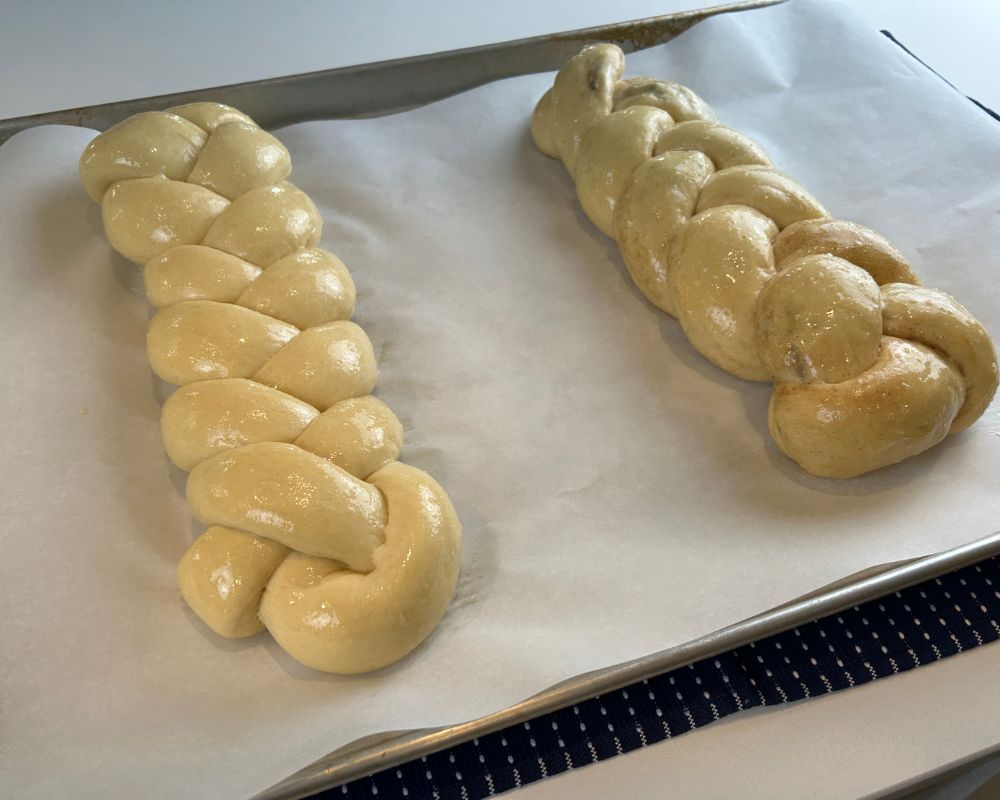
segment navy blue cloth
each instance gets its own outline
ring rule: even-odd
[[[425,798],[476,800],[685,733],[746,708],[779,704],[841,690],[904,671],[1000,639],[1000,558],[994,558],[837,614],[553,713],[321,793],[314,798]],[[1000,119],[991,109],[971,100],[995,119]],[[882,32],[916,59],[887,30]]]
[[[315,798],[431,798],[476,800],[679,735],[746,708],[774,705],[841,690],[903,671],[1000,639],[1000,558],[994,558],[916,586],[614,692],[321,793]]]

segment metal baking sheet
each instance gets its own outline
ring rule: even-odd
[[[615,42],[628,53],[666,42],[698,22],[716,14],[760,8],[776,4],[783,0],[751,0],[710,8],[460,50],[230,85],[128,100],[0,120],[0,145],[18,131],[39,125],[60,124],[103,130],[137,113],[203,100],[232,104],[249,115],[262,126],[271,129],[309,120],[382,116],[417,107],[499,79],[557,69],[584,45],[600,41]]]
[[[476,48],[228,86],[60,111],[0,121],[0,144],[19,130],[43,124],[73,124],[102,130],[137,112],[208,98],[238,106],[269,128],[312,119],[379,116],[413,108],[497,79],[556,69],[583,45],[595,41],[614,41],[630,52],[662,43],[711,15],[772,5],[774,0],[754,1]],[[566,681],[513,706],[469,722],[438,729],[384,733],[355,742],[328,755],[259,795],[259,799],[297,798],[447,747],[739,646],[1000,553],[1000,532],[971,543],[931,556],[865,570],[777,608],[676,647]]]

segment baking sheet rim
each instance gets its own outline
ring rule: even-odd
[[[931,555],[869,568],[844,578],[790,602],[685,643],[623,663],[572,678],[500,711],[463,723],[440,728],[379,734],[348,744],[261,793],[253,800],[294,800],[531,719],[736,648],[1000,554],[1000,530],[971,542]]]

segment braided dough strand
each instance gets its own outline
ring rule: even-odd
[[[776,171],[758,144],[719,124],[707,104],[682,85],[645,78],[622,78],[625,56],[615,44],[589,45],[563,67],[534,110],[530,131],[543,154],[561,159],[575,182],[580,205],[597,228],[616,240],[631,278],[652,304],[677,318],[693,346],[719,367],[743,379],[774,382],[768,427],[780,450],[814,475],[850,478],[913,456],[972,424],[989,405],[999,385],[996,352],[987,331],[952,296],[922,286],[903,256],[877,233],[849,221],[834,219],[801,185]]]
[[[162,406],[161,429],[168,457],[188,474],[187,497],[195,517],[208,526],[182,557],[177,574],[183,598],[202,620],[223,637],[247,637],[266,628],[295,659],[320,670],[350,674],[376,669],[402,658],[426,638],[444,614],[458,581],[461,527],[448,496],[428,474],[396,461],[402,444],[402,426],[389,408],[370,394],[378,378],[375,355],[366,333],[352,321],[356,289],[346,266],[333,254],[318,247],[322,222],[312,201],[287,180],[292,166],[285,146],[238,110],[209,102],[136,115],[95,138],[80,159],[80,176],[89,195],[101,205],[105,229],[112,246],[125,257],[143,265],[147,298],[157,310],[148,327],[147,351],[155,375],[179,387]]]

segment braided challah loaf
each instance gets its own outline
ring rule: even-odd
[[[352,322],[356,289],[342,261],[317,246],[322,222],[310,198],[285,180],[291,169],[289,154],[279,141],[235,109],[207,102],[136,115],[93,139],[80,160],[80,175],[90,197],[101,203],[105,229],[112,246],[125,257],[143,265],[147,297],[158,310],[148,327],[148,354],[155,375],[179,387],[162,408],[162,434],[169,458],[189,474],[186,495],[196,519],[209,526],[182,558],[177,574],[184,599],[205,623],[224,637],[248,637],[266,627],[285,650],[305,665],[329,672],[354,673],[377,669],[405,656],[431,632],[449,605],[459,572],[461,527],[448,496],[428,474],[397,461],[403,429],[391,410],[371,395],[378,373],[372,346],[364,331]]]
[[[622,79],[624,55],[616,45],[587,46],[564,66],[535,108],[531,128],[536,146],[546,155],[560,158],[575,181],[580,205],[597,228],[616,240],[632,279],[652,304],[678,319],[694,347],[724,370],[744,379],[776,383],[769,410],[769,429],[779,448],[812,474],[844,479],[914,456],[973,423],[989,405],[998,385],[996,353],[987,332],[956,300],[939,291],[922,287],[902,255],[878,234],[857,224],[832,218],[804,188],[773,169],[762,148],[739,133],[719,124],[707,104],[682,85],[645,78]]]

